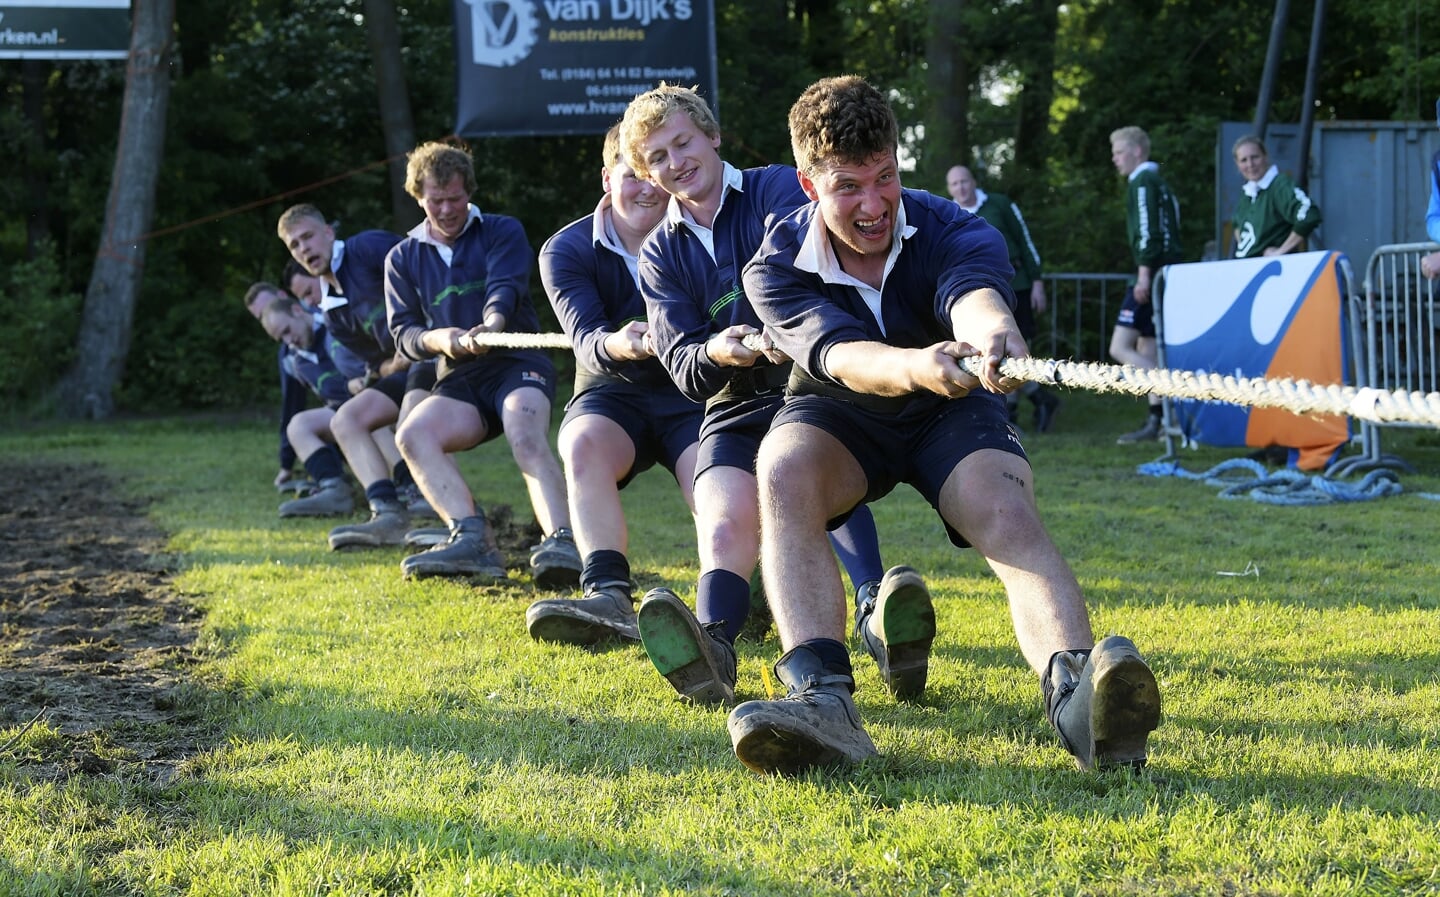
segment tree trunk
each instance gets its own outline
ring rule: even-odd
[[[924,148],[919,162],[915,186],[938,191],[943,190],[946,171],[955,164],[972,164],[968,122],[971,68],[962,33],[962,0],[929,3],[929,33],[926,56],[926,83],[931,113],[924,118],[926,125]]]
[[[130,343],[132,321],[144,266],[146,234],[153,220],[156,186],[161,165],[170,87],[170,57],[173,36],[174,0],[135,0],[132,6],[132,36],[119,134],[101,241],[85,298],[77,346],[77,360],[56,386],[57,412],[60,416],[105,419],[114,412],[114,392],[121,379]]]
[[[1035,37],[1026,54],[1020,94],[1018,100],[1018,123],[1015,155],[1016,171],[1009,181],[1016,186],[1013,192],[1021,199],[1025,193],[1018,185],[1036,185],[1046,183],[1045,173],[1049,136],[1050,110],[1053,100],[1059,0],[1031,0],[1030,11],[1036,22]]]
[[[824,75],[836,74],[845,70],[843,22],[835,0],[796,0],[795,6],[797,18],[801,19],[807,52],[812,69]]]
[[[393,229],[402,233],[418,222],[422,216],[419,206],[404,190],[406,163],[405,154],[414,148],[416,139],[402,58],[398,23],[393,0],[364,0],[367,35],[374,63],[380,113],[389,165],[392,203]]]

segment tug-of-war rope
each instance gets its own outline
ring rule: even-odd
[[[1336,385],[1316,385],[1304,380],[1236,377],[1212,373],[1024,357],[1004,359],[999,370],[1004,377],[1048,385],[1131,395],[1220,402],[1252,407],[1275,408],[1301,415],[1345,415],[1378,424],[1403,423],[1440,427],[1440,393],[1404,392]],[[1250,458],[1231,459],[1201,473],[1187,472],[1173,456],[1138,466],[1138,474],[1157,477],[1173,476],[1198,481],[1220,488],[1220,498],[1247,498],[1274,505],[1318,505],[1363,501],[1404,492],[1395,471],[1384,467],[1367,471],[1358,483],[1343,482],[1341,476],[1363,469],[1364,465],[1333,466],[1327,474],[1308,474],[1287,468],[1272,472]],[[568,349],[572,346],[565,334],[476,333],[467,338],[473,347]],[[958,361],[971,374],[978,374],[984,361],[975,355]],[[745,346],[757,351],[765,347],[760,334],[744,337]],[[1418,492],[1410,494],[1430,500],[1440,500],[1440,494]]]
[[[1170,398],[1215,401],[1253,407],[1276,408],[1299,414],[1346,415],[1379,424],[1392,423],[1423,424],[1440,428],[1440,393],[1403,392],[1335,385],[1316,385],[1304,380],[1237,377],[1212,373],[1026,357],[1004,359],[999,372],[1008,378],[1071,388],[1141,396],[1155,395]],[[475,333],[469,338],[475,347],[566,349],[573,347],[565,333]],[[978,356],[959,360],[969,373],[977,373],[984,362]],[[746,345],[758,350],[758,337],[746,337]]]

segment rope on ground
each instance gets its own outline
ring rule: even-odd
[[[1403,392],[1337,385],[1316,385],[1308,381],[1283,378],[1242,378],[1214,373],[1024,357],[1004,359],[1000,367],[1001,374],[1009,378],[1098,392],[1224,402],[1243,406],[1277,408],[1297,414],[1346,415],[1375,423],[1414,423],[1440,427],[1440,393]],[[474,333],[471,338],[476,346],[557,349],[571,348],[566,334]],[[984,361],[976,355],[959,360],[962,366],[972,374],[980,372]],[[745,338],[751,349],[761,348],[759,335]]]
[[[1242,458],[1227,460],[1201,473],[1186,471],[1174,460],[1159,461],[1141,465],[1136,469],[1140,474],[1150,476],[1172,476],[1199,481],[1220,489],[1219,497],[1225,499],[1251,498],[1262,503],[1287,506],[1322,505],[1363,501],[1400,494],[1403,489],[1395,473],[1387,469],[1373,470],[1356,483],[1352,484],[1320,475],[1310,475],[1288,469],[1271,472],[1254,460]]]

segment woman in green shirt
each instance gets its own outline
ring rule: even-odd
[[[1264,143],[1256,135],[1245,135],[1234,144],[1233,155],[1240,173],[1247,181],[1242,188],[1244,193],[1233,216],[1236,258],[1278,255],[1303,249],[1307,238],[1321,222],[1320,210],[1303,190],[1271,163]]]

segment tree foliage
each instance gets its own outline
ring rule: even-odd
[[[976,168],[986,189],[1009,193],[1020,202],[1052,270],[1125,270],[1130,266],[1121,228],[1121,187],[1109,160],[1108,133],[1126,123],[1144,126],[1182,203],[1187,251],[1196,258],[1213,229],[1217,124],[1252,118],[1273,8],[1271,0],[1072,0],[717,0],[718,101],[726,156],[740,166],[791,161],[784,117],[794,96],[817,76],[854,71],[890,90],[914,168],[906,184],[942,192],[945,169],[962,160]],[[367,29],[369,0],[187,0],[176,7],[176,66],[156,209],[120,405],[132,409],[229,407],[270,399],[275,381],[273,349],[238,302],[250,281],[277,278],[286,257],[273,229],[278,214],[292,202],[314,202],[344,231],[406,227],[391,202],[385,138]],[[13,163],[0,170],[0,202],[28,214],[0,219],[0,276],[40,256],[53,266],[59,296],[84,292],[99,244],[124,88],[124,62],[0,62],[0,151]],[[1316,119],[1431,119],[1440,69],[1440,22],[1410,0],[1331,0]],[[520,216],[534,244],[592,208],[600,190],[598,137],[485,139],[471,142],[480,178],[478,205]],[[445,139],[453,126],[455,93],[450,3],[393,6],[416,139]],[[1299,121],[1312,4],[1294,0],[1270,121]],[[39,386],[20,386],[11,403],[39,396]],[[37,268],[19,279],[35,284]]]

